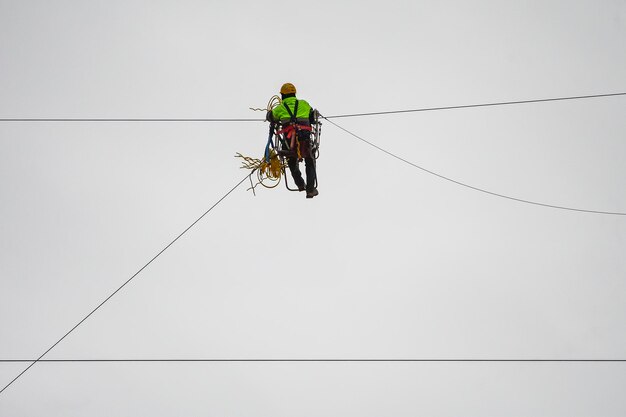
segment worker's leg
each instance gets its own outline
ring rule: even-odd
[[[310,145],[310,140],[308,139],[300,141],[300,150],[301,154],[305,161],[306,181],[306,188],[307,192],[313,191],[316,187],[316,169],[315,160],[312,156]]]
[[[309,158],[305,158],[306,174],[306,191],[313,191],[316,187],[316,172],[315,159],[311,157],[307,157]]]
[[[299,168],[299,164],[297,158],[293,157],[288,157],[288,164],[291,174],[298,189],[303,190],[305,189],[305,182],[302,176],[302,174]],[[307,177],[308,175],[308,164],[307,166]]]

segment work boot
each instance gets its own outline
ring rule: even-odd
[[[318,195],[320,193],[316,190],[318,189],[312,189],[314,190],[307,191],[306,198],[312,198]]]

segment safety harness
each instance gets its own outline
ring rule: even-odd
[[[298,139],[299,131],[312,131],[312,127],[308,125],[298,124],[296,117],[298,109],[298,105],[299,101],[296,99],[293,113],[289,108],[289,106],[282,102],[282,104],[288,113],[290,117],[289,123],[280,130],[276,132],[276,136],[281,134],[289,140],[289,148],[292,152],[295,148],[297,157],[300,161],[302,157],[300,149],[300,144]]]

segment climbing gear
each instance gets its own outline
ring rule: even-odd
[[[296,94],[296,88],[293,84],[289,83],[284,83],[286,84],[283,84],[280,90],[280,92],[282,95],[291,94]]]
[[[299,100],[295,99],[293,112],[285,102],[281,102],[289,116],[289,123],[283,123],[281,127],[276,129],[275,134],[277,138],[277,152],[284,166],[287,165],[288,158],[294,158],[299,162],[310,157],[315,167],[316,159],[319,155],[319,143],[320,125],[318,113],[314,110],[314,125],[298,123],[297,119]],[[290,184],[285,174],[285,184],[288,190],[295,191],[299,188],[293,188]],[[313,188],[317,188],[317,178],[315,178]]]
[[[303,158],[301,152],[300,145],[300,141],[304,140],[300,132],[305,131],[312,131],[312,127],[308,125],[298,124],[296,121],[296,117],[298,110],[299,101],[296,99],[293,113],[286,104],[282,104],[291,118],[289,122],[283,129],[277,131],[276,135],[283,134],[283,137],[289,139],[289,149],[293,152],[294,148],[296,151],[295,153],[299,161]]]
[[[251,189],[255,195],[255,187],[260,184],[267,188],[274,188],[280,183],[281,175],[284,171],[284,167],[282,166],[282,162],[279,158],[272,140],[274,132],[274,127],[271,123],[269,131],[268,141],[266,145],[263,159],[259,159],[248,157],[238,153],[235,156],[243,159],[241,168],[253,170],[250,174]],[[251,176],[256,172],[258,182],[254,184]]]
[[[286,127],[276,132],[276,135],[283,135],[283,138],[289,139],[289,150],[278,152],[282,156],[289,156],[293,154],[295,148],[295,155],[298,160],[302,160],[303,157],[300,144],[302,140],[299,137],[299,131],[312,131],[312,126],[293,124]]]
[[[260,184],[267,188],[275,188],[280,182],[281,176],[284,170],[278,157],[274,149],[269,150],[269,159],[258,159],[245,156],[238,152],[235,156],[243,159],[241,168],[244,168],[252,170],[250,175],[251,188],[255,194],[255,187]],[[255,185],[252,181],[252,175],[256,172],[257,176],[257,182]]]
[[[250,176],[251,185],[250,189],[255,193],[255,187],[260,184],[267,188],[274,188],[280,183],[281,175],[284,175],[286,188],[291,191],[305,191],[305,187],[298,184],[291,185],[288,180],[287,169],[289,160],[294,157],[297,162],[310,157],[314,164],[319,156],[321,129],[320,115],[317,110],[313,110],[312,125],[298,123],[296,117],[298,109],[298,100],[295,101],[293,112],[285,102],[284,104],[279,96],[273,96],[269,101],[265,109],[257,108],[250,108],[251,110],[272,112],[272,110],[281,105],[285,108],[290,117],[289,122],[281,124],[270,121],[268,140],[265,149],[263,159],[257,159],[244,156],[238,152],[235,156],[243,159],[241,168],[252,169]],[[307,198],[312,198],[318,191],[307,190]],[[252,176],[256,171],[257,177],[257,184],[252,183]],[[317,177],[312,187],[317,189]],[[310,196],[312,192],[316,193]]]

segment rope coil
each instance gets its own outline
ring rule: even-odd
[[[252,189],[254,193],[255,187],[260,184],[266,188],[275,188],[280,182],[282,174],[284,170],[282,163],[276,152],[273,148],[269,148],[269,161],[265,158],[259,159],[245,156],[240,153],[238,153],[234,156],[242,159],[242,166],[239,168],[252,170],[251,175],[255,172],[257,173],[257,183],[252,185],[248,190]]]
[[[254,158],[242,155],[241,153],[237,153],[235,157],[243,159],[241,168],[252,170],[250,176],[257,172],[257,183],[255,184],[251,181],[251,187],[247,189],[255,192],[255,189],[259,184],[266,188],[275,188],[280,182],[282,174],[285,170],[283,163],[276,151],[272,139],[274,132],[274,126],[270,124],[270,131],[263,159]],[[269,100],[266,108],[254,108],[250,107],[250,110],[257,111],[264,111],[269,112],[282,103],[281,99],[278,95],[274,95]]]

